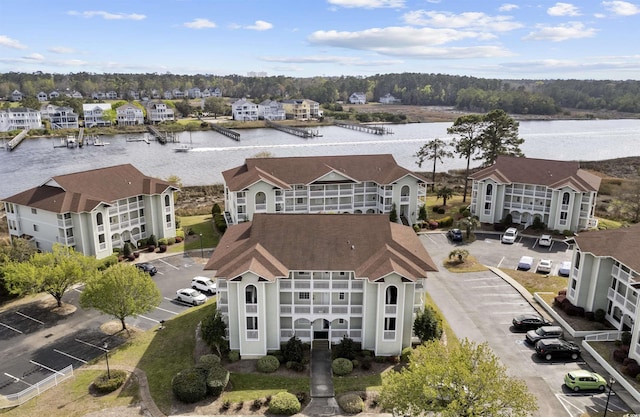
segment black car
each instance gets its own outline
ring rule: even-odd
[[[453,242],[462,242],[463,240],[462,230],[455,228],[454,229],[450,229],[447,234],[448,238]]]
[[[534,314],[522,314],[513,318],[512,322],[513,326],[516,330],[524,331],[533,330],[538,328],[542,326],[548,326],[552,323],[538,315]]]
[[[556,338],[544,339],[540,340],[536,343],[535,348],[537,355],[545,360],[549,361],[556,357],[560,357],[569,358],[576,361],[580,355],[580,350],[579,346],[572,342]]]
[[[156,267],[149,263],[145,262],[141,263],[135,264],[136,267],[152,276],[156,274],[158,272],[157,271]]]

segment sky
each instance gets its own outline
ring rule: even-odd
[[[113,0],[106,1],[84,0],[0,0],[0,72],[105,73],[152,73],[238,75],[260,74],[270,76],[312,77],[317,76],[366,76],[405,72],[436,73],[500,79],[575,79],[640,80],[640,2],[584,0],[578,2],[465,0]]]

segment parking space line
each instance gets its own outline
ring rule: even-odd
[[[83,363],[85,364],[88,362],[84,360],[76,357],[67,353],[60,351],[56,349],[53,349],[54,351],[55,352],[73,359]]]
[[[504,287],[502,288],[512,287],[508,284],[504,283],[505,284],[490,285],[474,286],[468,287],[471,289],[493,288],[495,288]]]
[[[160,321],[154,319],[141,315],[137,316],[151,321],[156,323],[160,323]]]
[[[165,309],[159,307],[155,307],[156,309],[166,312],[176,315],[180,313],[176,312]]]
[[[105,352],[108,352],[108,350],[102,347],[80,339],[77,339],[76,337],[75,341],[92,347],[99,349]]]
[[[158,261],[159,261],[174,268],[174,269],[179,270],[180,268],[175,266],[170,263],[167,262],[162,259],[158,259]]]
[[[23,317],[38,323],[42,325],[46,324],[45,323],[41,321],[29,316],[22,313],[18,311],[16,311],[16,315],[17,314]]]
[[[1,325],[20,334],[23,334],[23,332],[8,325],[1,322],[0,321],[0,325]]]
[[[27,385],[32,386],[34,386],[33,385],[27,382],[20,378],[14,376],[5,372],[4,375],[5,375],[15,380],[15,382],[22,382]]]
[[[496,267],[500,268],[503,261],[504,261],[505,257],[503,256],[498,263]]]
[[[48,367],[42,364],[32,360],[30,360],[30,364],[31,363],[42,368],[50,371],[51,372],[61,375],[66,375],[54,369]]]

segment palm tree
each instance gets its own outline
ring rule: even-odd
[[[442,198],[443,200],[443,207],[447,205],[446,204],[447,200],[451,198],[453,195],[453,190],[446,186],[444,186],[438,190],[437,195],[437,199]]]
[[[465,249],[455,249],[449,253],[449,259],[457,259],[460,263],[464,262],[469,255],[469,251]]]
[[[473,231],[474,230],[479,227],[481,223],[480,222],[478,218],[476,217],[469,216],[460,220],[459,223],[461,227],[465,228],[466,232],[466,236],[468,240],[469,239]]]

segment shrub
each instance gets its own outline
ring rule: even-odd
[[[590,321],[594,321],[595,319],[595,313],[590,311],[586,312],[585,313],[585,318]]]
[[[372,358],[370,357],[364,357],[361,362],[361,368],[364,370],[370,370],[372,366]]]
[[[595,314],[595,321],[602,323],[605,321],[606,314],[604,310],[602,309],[597,309],[594,314]]]
[[[429,229],[434,230],[438,228],[439,224],[438,222],[433,220],[429,220],[428,225],[429,225]]]
[[[158,244],[157,238],[156,238],[155,234],[151,234],[148,238],[147,240],[147,244],[150,245],[157,246]]]
[[[353,339],[343,336],[340,342],[335,346],[334,351],[335,357],[340,358],[345,358],[350,360],[355,359],[356,353],[356,348]]]
[[[439,208],[439,206],[433,206],[432,208],[432,212],[437,213]]]
[[[353,367],[353,369],[357,369],[358,368],[360,364],[358,360],[356,359],[352,359],[354,360],[351,360]]]
[[[308,394],[305,392],[297,392],[296,395],[297,400],[301,403],[303,403],[307,400]]]
[[[252,408],[253,410],[257,410],[261,408],[263,404],[263,403],[262,399],[255,399],[252,404]]]
[[[344,376],[350,374],[353,370],[353,366],[352,362],[348,359],[344,358],[338,358],[333,360],[332,365],[332,370],[334,375],[339,376]]]
[[[623,371],[624,373],[632,378],[636,378],[640,373],[640,366],[635,360],[631,360],[627,365],[623,367]]]
[[[146,238],[142,238],[137,241],[138,248],[139,248],[147,246],[147,240]]]
[[[363,357],[369,357],[369,358],[373,357],[373,355],[372,351],[365,349],[360,352]]]
[[[353,393],[349,393],[341,396],[337,399],[338,404],[342,410],[346,413],[351,414],[356,414],[364,411],[364,402],[362,398],[358,395]]]
[[[240,355],[239,351],[235,350],[233,350],[228,353],[228,360],[231,362],[235,362],[239,360],[240,360]]]
[[[124,383],[127,378],[127,372],[120,370],[114,370],[109,372],[110,378],[107,372],[100,374],[93,382],[93,387],[98,393],[105,394],[112,392],[119,388]]]
[[[503,220],[502,221],[503,225],[508,226],[510,226],[513,222],[512,214],[511,213],[507,213],[507,214]]]
[[[103,271],[107,269],[109,267],[118,263],[118,256],[114,254],[111,255],[99,261],[100,263],[98,267],[99,270]]]
[[[620,339],[623,345],[630,345],[632,337],[631,333],[627,331],[623,331],[625,332],[622,332],[621,337]]]
[[[401,353],[401,362],[404,363],[408,363],[411,356],[413,352],[413,348],[411,347],[407,347],[403,349]]]
[[[302,362],[303,358],[303,350],[302,343],[300,339],[294,336],[289,339],[282,349],[282,353],[285,362]]]
[[[418,220],[426,221],[427,219],[427,213],[426,206],[423,204],[424,205],[420,206],[419,211]]]
[[[301,372],[305,370],[306,367],[304,363],[292,361],[288,361],[287,363],[286,361],[286,368],[297,372]]]
[[[257,370],[264,373],[271,373],[276,371],[280,367],[280,363],[276,357],[272,355],[268,355],[260,358],[257,362]]]
[[[420,226],[418,224],[414,224],[413,227],[414,230],[417,234],[420,230]]]
[[[614,361],[621,363],[623,362],[626,357],[627,359],[628,354],[628,350],[623,348],[618,348],[620,349],[615,349],[613,352],[613,357]]]
[[[167,239],[167,243],[168,245],[172,245],[176,243],[176,238],[174,237],[172,237]]]
[[[190,369],[184,370],[175,375],[172,380],[172,390],[177,399],[185,403],[193,403],[204,399],[207,393],[207,377],[206,372],[201,369],[192,368]]]
[[[445,214],[446,211],[444,207],[438,207],[436,211],[439,214]]]
[[[184,238],[181,236],[176,236],[175,238],[175,242],[178,243],[179,243],[183,242]]]
[[[158,249],[159,254],[160,253],[162,253],[166,252],[167,248],[167,246],[161,244]]]
[[[229,381],[230,374],[228,370],[224,368],[218,363],[211,368],[208,373],[206,379],[206,385],[207,389],[212,395],[216,397],[222,394],[227,385]]]
[[[147,249],[149,253],[150,252],[155,252],[156,246],[154,245],[148,245]]]
[[[221,361],[220,357],[214,354],[205,354],[200,357],[198,365],[203,368],[208,370],[217,365],[220,365]]]
[[[221,214],[222,212],[222,210],[218,203],[215,203],[212,208],[212,215]]]
[[[450,216],[447,216],[440,219],[438,219],[438,223],[439,227],[443,228],[447,227],[451,227],[453,224],[454,219]]]
[[[298,400],[295,395],[287,392],[280,392],[280,393],[273,395],[269,403],[269,412],[273,414],[284,415],[291,415],[295,414],[299,412],[301,408],[300,402]]]
[[[166,238],[160,238],[162,239],[158,239],[158,245],[163,246],[161,245],[165,245],[165,247],[168,243],[168,239]]]

